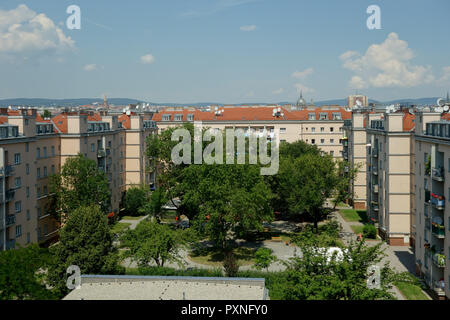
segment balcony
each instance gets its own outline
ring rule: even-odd
[[[424,200],[426,204],[429,204],[430,202],[431,196],[431,192],[429,190],[425,190],[425,198]]]
[[[432,171],[432,178],[433,180],[441,182],[444,181],[445,177],[445,172],[443,167],[438,167],[436,168],[432,168],[431,173]]]
[[[373,176],[374,175],[378,175],[378,167],[377,166],[373,166],[372,169]]]
[[[436,253],[437,254],[434,254],[432,258],[433,264],[434,264],[439,268],[445,268],[446,264],[446,257],[445,255]]]
[[[445,296],[445,285],[444,281],[434,281],[433,284],[433,289],[435,293],[439,296]]]
[[[8,202],[12,201],[15,197],[15,190],[12,189],[8,190],[7,190],[3,199],[3,194],[0,198],[1,202],[7,203]]]
[[[434,223],[433,221],[432,226],[432,234],[439,239],[444,239],[445,237],[445,226],[440,224]]]
[[[347,160],[348,160],[348,152],[345,152],[345,150],[342,154],[344,159]]]
[[[6,222],[5,227],[8,227],[14,225],[16,222],[16,216],[14,215],[7,215],[6,218]]]
[[[378,156],[378,148],[374,148],[372,151],[372,156],[375,158],[379,157]]]
[[[104,149],[102,148],[100,149],[98,149],[97,156],[98,158],[102,158],[106,156],[106,153]]]
[[[6,243],[6,250],[11,250],[15,248],[15,240],[7,240]]]
[[[445,208],[445,197],[434,193],[431,193],[431,197],[430,202],[432,206],[439,210],[444,210]]]
[[[374,193],[378,193],[379,191],[379,186],[377,185],[373,185],[373,191]]]
[[[0,177],[8,177],[14,175],[15,171],[15,168],[13,166],[9,165],[2,168],[0,168]]]

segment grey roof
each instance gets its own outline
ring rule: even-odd
[[[180,277],[144,276],[83,275],[80,288],[72,290],[63,300],[184,300],[266,300],[268,295],[265,286],[265,280],[257,278],[246,278]]]

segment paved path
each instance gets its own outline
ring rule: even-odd
[[[149,216],[147,215],[145,216],[144,216],[138,220],[127,220],[123,219],[118,222],[123,223],[129,223],[132,224],[128,227],[132,230],[134,230],[139,223],[144,220]]]

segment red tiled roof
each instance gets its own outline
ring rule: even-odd
[[[131,125],[130,116],[126,115],[127,114],[122,114],[122,115],[118,117],[118,121],[122,123],[122,127],[125,129],[130,129],[131,127]]]
[[[8,117],[6,116],[1,116],[0,119],[0,124],[3,124],[8,123]]]
[[[441,119],[444,120],[450,120],[450,113],[444,113],[441,115]]]
[[[57,131],[63,133],[67,133],[68,128],[67,127],[67,114],[65,113],[61,113],[52,118],[52,120],[51,120],[57,129]]]
[[[102,119],[100,115],[96,113],[93,114],[88,116],[88,121],[102,121]]]
[[[411,131],[415,126],[415,115],[405,112],[403,118],[403,131]]]
[[[282,107],[281,107],[284,117],[274,117],[272,113],[273,108],[267,107],[236,107],[232,108],[219,108],[219,110],[224,110],[223,114],[217,117],[214,112],[210,112],[197,110],[186,110],[172,111],[164,110],[154,115],[152,121],[161,122],[164,115],[170,114],[170,121],[174,121],[174,115],[182,115],[182,121],[187,121],[187,114],[194,114],[194,121],[265,121],[288,120],[308,120],[308,113],[316,113],[316,119],[319,119],[319,113],[328,113],[329,120],[332,120],[332,113],[341,113],[342,120],[351,119],[351,112],[344,111],[346,110],[340,107],[335,110],[324,110],[321,108],[317,108],[313,110],[289,111]]]

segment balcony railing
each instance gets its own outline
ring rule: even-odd
[[[375,158],[379,157],[378,156],[378,149],[376,148],[375,147],[372,151],[372,156]]]
[[[430,201],[431,197],[431,192],[429,190],[425,190],[425,196],[424,200],[426,204],[427,202],[427,205]]]
[[[436,253],[436,254],[433,255],[432,260],[435,265],[440,268],[445,268],[446,264],[446,257],[445,255]]]
[[[434,193],[431,193],[431,197],[430,201],[433,206],[439,210],[444,210],[445,206],[445,197]]]
[[[11,189],[9,190],[7,190],[5,194],[5,195],[4,199],[2,195],[2,197],[0,197],[1,202],[2,202],[6,203],[12,201],[14,199],[15,195],[15,190]]]
[[[99,149],[97,153],[98,158],[102,158],[106,156],[106,153],[104,149],[102,148],[103,149]]]
[[[5,220],[6,220],[5,228],[6,227],[8,227],[14,225],[16,222],[16,216],[14,215],[7,215]]]
[[[444,181],[445,177],[445,172],[443,167],[439,167],[435,168],[432,168],[432,178],[437,181],[441,181],[440,182]]]
[[[8,177],[14,175],[15,171],[15,168],[13,166],[9,165],[2,168],[0,168],[0,177]]]
[[[11,240],[7,240],[6,243],[6,250],[10,250],[15,249],[15,245],[16,241],[13,239]]]
[[[436,237],[440,239],[444,239],[445,237],[445,226],[443,225],[438,224],[433,222],[432,225],[432,234],[436,236]]]
[[[372,172],[374,175],[378,175],[378,167],[377,166],[373,166],[372,168]]]
[[[373,185],[373,189],[374,193],[378,193],[379,191],[379,186],[377,185]]]

